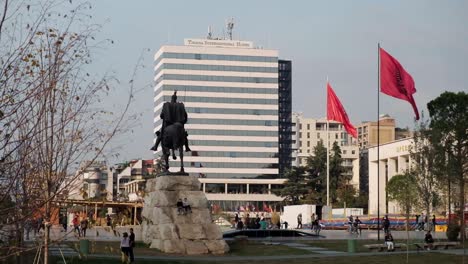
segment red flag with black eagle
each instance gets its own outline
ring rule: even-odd
[[[417,120],[419,120],[419,114],[413,95],[416,91],[415,85],[414,81],[412,77],[402,66],[397,60],[384,50],[385,49],[380,48],[380,90],[381,92],[393,97],[404,100],[409,102],[413,108]]]
[[[333,90],[329,83],[327,81],[327,120],[332,120],[337,121],[343,124],[345,128],[345,129],[349,134],[355,138],[357,138],[357,132],[355,127],[351,124],[344,108],[340,101]]]

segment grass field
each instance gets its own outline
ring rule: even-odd
[[[218,263],[233,263],[240,264],[244,263],[267,264],[338,264],[356,263],[363,264],[395,264],[406,263],[406,254],[400,254],[398,255],[368,256],[344,257],[334,257],[312,258],[267,260],[262,261],[254,260],[256,261],[249,260],[245,261],[233,260],[203,261],[185,261],[143,260],[136,259],[135,263],[142,264],[156,263],[161,264],[195,264]],[[463,264],[462,256],[449,255],[438,253],[428,253],[424,254],[409,254],[408,264]],[[91,259],[83,260],[76,259],[72,260],[68,260],[66,264],[80,264],[84,263],[89,264],[104,264],[119,263],[120,261],[116,259]],[[468,257],[464,260],[468,262]]]

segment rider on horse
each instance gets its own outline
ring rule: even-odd
[[[170,125],[176,123],[180,123],[183,127],[187,120],[187,115],[184,104],[177,102],[177,94],[176,96],[177,91],[174,91],[174,94],[172,95],[171,102],[167,102],[163,105],[160,117],[163,121],[162,125],[160,130],[156,132],[157,138],[155,144],[150,150],[156,151],[160,143],[166,127]],[[185,139],[184,138],[185,152],[191,151],[188,145],[188,134],[184,129]]]

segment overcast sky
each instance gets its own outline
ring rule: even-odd
[[[93,22],[103,23],[102,38],[112,38],[116,43],[108,49],[99,52],[95,67],[100,70],[114,70],[121,80],[128,79],[142,50],[151,49],[145,53],[145,69],[140,70],[137,80],[139,87],[153,84],[152,57],[162,44],[183,45],[183,38],[202,38],[206,36],[208,26],[212,26],[215,36],[222,36],[225,20],[230,17],[235,18],[234,38],[252,41],[258,46],[279,50],[281,59],[293,60],[293,111],[303,112],[306,117],[317,118],[326,116],[326,93],[325,84],[327,76],[353,123],[358,124],[365,120],[375,120],[377,115],[377,43],[398,59],[415,80],[417,92],[415,98],[418,108],[426,112],[426,104],[444,91],[467,91],[468,65],[468,1],[373,1],[220,1],[156,1],[101,0],[93,2]],[[141,114],[132,133],[120,137],[113,143],[121,147],[119,161],[134,158],[151,159],[153,154],[148,150],[152,143],[153,89],[149,86],[136,94],[132,110]],[[409,103],[381,94],[380,114],[386,113],[396,118],[398,127],[413,127],[414,114]],[[123,83],[118,92],[124,94],[127,87]]]

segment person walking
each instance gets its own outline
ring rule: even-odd
[[[348,218],[348,232],[351,233],[352,233],[352,227],[354,220],[353,221],[353,217],[351,214]]]
[[[74,228],[74,232],[78,234],[79,238],[81,235],[80,228],[80,224],[78,218],[78,216],[79,215],[75,214],[73,219],[72,222]]]
[[[389,232],[390,228],[390,222],[388,216],[389,215],[385,215],[384,220],[383,218],[383,223],[384,233],[387,234]]]
[[[432,222],[432,230],[435,232],[436,227],[437,223],[436,224],[436,219],[435,215],[433,215],[431,220]]]
[[[86,238],[86,231],[88,227],[89,222],[87,218],[86,217],[81,221],[80,225],[81,223],[81,232],[84,238],[85,236]]]
[[[110,215],[108,213],[106,216],[106,225],[110,227],[112,224],[112,219]]]
[[[60,214],[59,220],[59,224],[61,224],[63,228],[63,232],[66,232],[67,230],[67,218],[66,214]]]
[[[120,245],[121,246],[122,258],[122,262],[127,263],[128,263],[129,254],[130,250],[130,240],[127,232],[124,232],[122,238]]]
[[[133,228],[130,228],[130,233],[129,238],[130,244],[129,251],[130,263],[133,263],[134,261],[134,254],[133,249],[135,246],[135,235],[133,231]]]
[[[300,212],[297,217],[297,228],[295,229],[302,229],[302,215]]]

